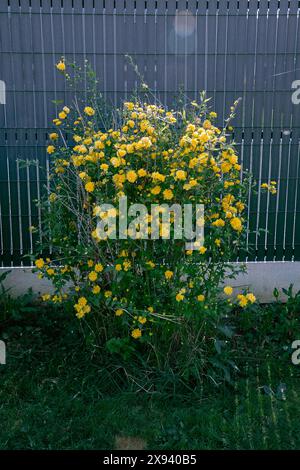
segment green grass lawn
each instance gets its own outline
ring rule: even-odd
[[[300,449],[300,435],[298,431],[300,419],[300,367],[274,362],[257,364],[255,359],[241,367],[241,372],[234,386],[222,386],[218,389],[208,385],[191,391],[168,388],[162,392],[145,384],[134,377],[129,377],[115,366],[105,367],[97,355],[92,356],[83,343],[78,331],[72,331],[72,324],[60,326],[59,320],[48,325],[36,318],[9,328],[5,336],[7,347],[7,364],[0,366],[1,385],[0,390],[0,449],[113,449],[117,448],[180,449]],[[285,384],[285,393],[276,393],[280,384]]]

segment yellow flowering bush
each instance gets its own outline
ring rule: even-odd
[[[213,333],[221,317],[219,297],[225,277],[234,277],[241,268],[231,263],[244,248],[246,195],[250,185],[248,176],[242,169],[227,126],[235,111],[235,103],[224,128],[220,130],[215,124],[216,114],[208,109],[205,97],[181,109],[169,110],[159,104],[153,104],[146,96],[124,103],[104,129],[97,100],[73,108],[65,106],[54,120],[56,130],[50,134],[47,150],[50,156],[50,190],[45,204],[41,253],[51,246],[51,260],[38,255],[35,264],[40,276],[51,279],[55,288],[55,295],[43,294],[46,301],[63,302],[67,296],[77,319],[90,321],[100,340],[109,341],[113,338],[123,338],[135,344],[165,342],[163,348],[181,342],[180,331],[188,332],[190,342]],[[177,204],[204,204],[204,242],[192,250],[187,250],[185,240],[174,238],[174,217],[171,213],[171,227],[159,222],[159,239],[130,238],[132,226],[124,229],[119,238],[110,238],[113,230],[109,220],[117,215],[120,198],[127,196],[128,205],[139,203],[150,209],[150,205]],[[144,230],[151,237],[151,215],[146,215],[133,230]],[[255,297],[241,296],[230,301],[243,307]],[[98,219],[107,220],[106,235],[101,237],[97,228]],[[56,64],[59,71],[66,74],[64,60]],[[227,296],[232,294],[231,286],[227,286],[224,291]],[[102,210],[102,204],[110,204],[113,208]],[[170,238],[163,237],[169,232]]]

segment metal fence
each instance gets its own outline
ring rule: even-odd
[[[250,232],[247,242],[255,247],[250,260],[300,260],[299,176],[300,134],[300,94],[297,90],[300,85],[300,43],[299,24],[300,2],[293,0],[197,0],[0,0],[0,253],[2,265],[21,265],[23,255],[33,250],[34,241],[28,227],[40,224],[40,215],[32,201],[40,197],[44,185],[39,166],[47,167],[46,148],[49,124],[58,111],[52,100],[63,99],[67,105],[70,97],[66,91],[64,80],[57,74],[54,65],[62,55],[79,64],[88,59],[100,78],[100,88],[107,99],[115,103],[128,96],[138,80],[124,55],[130,54],[157,98],[167,105],[171,104],[181,86],[189,98],[197,99],[201,90],[205,89],[222,124],[234,99],[243,98],[236,117],[234,135],[244,168],[250,169],[259,183],[277,180],[278,194],[271,197],[260,192],[249,195],[248,226],[250,231],[260,228],[265,230],[260,236]],[[36,161],[33,166],[24,169],[18,159]]]

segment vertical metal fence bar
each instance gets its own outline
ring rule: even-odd
[[[113,11],[113,74],[114,94],[114,104],[116,107],[118,102],[117,85],[117,59],[116,40],[117,42],[116,35],[116,5],[114,2]]]
[[[166,2],[166,6],[164,14],[164,82],[163,86],[164,104],[166,107],[167,103],[167,97],[168,99],[167,93],[168,73],[168,65],[167,54],[168,48],[167,50],[168,44],[168,2]]]
[[[300,140],[299,140],[297,148],[298,150],[298,154],[296,170],[296,180],[295,195],[293,209],[293,219],[292,240],[293,258],[294,260],[296,249],[297,249],[296,244],[296,233],[297,219],[297,215],[299,211],[299,207],[298,198],[299,198],[298,191],[299,184],[296,183],[298,183],[300,174],[299,175],[300,161]]]
[[[258,253],[259,247],[258,242],[259,244],[259,237],[260,219],[261,201],[261,197],[262,171],[263,154],[264,146],[264,140],[262,136],[261,138],[260,145],[259,160],[259,164],[258,185],[257,205],[256,226],[256,235],[255,246],[256,254]]]
[[[41,190],[40,171],[40,163],[38,159],[36,161],[36,187],[37,191],[38,215],[37,219],[38,227],[38,234],[39,242],[42,243],[42,223],[41,204]]]
[[[279,143],[279,156],[278,169],[277,184],[277,188],[276,207],[275,212],[274,243],[274,261],[275,261],[278,255],[277,254],[277,243],[278,233],[277,229],[278,225],[279,209],[279,204],[281,192],[281,178],[282,158],[282,138],[281,136]]]
[[[12,262],[14,252],[13,233],[12,214],[11,193],[11,189],[10,168],[10,164],[9,157],[7,154],[6,164],[7,162],[7,188],[8,208],[8,213],[9,233],[9,253],[11,257],[10,264],[12,265],[13,260]]]
[[[20,254],[21,258],[24,254],[23,247],[23,235],[22,218],[21,199],[20,177],[20,175],[19,160],[18,158],[16,162],[17,166],[17,189],[18,209],[18,221],[19,227],[20,247]],[[23,261],[21,259],[21,265],[23,265]]]
[[[84,73],[84,93],[86,103],[87,101],[87,86],[88,88],[87,79],[87,70],[86,65],[87,67],[86,50],[86,29],[85,25],[86,23],[85,8],[84,3],[82,3],[81,9],[79,4],[78,6],[80,9],[82,28],[82,49]]]
[[[27,165],[26,170],[26,175],[27,193],[28,213],[28,222],[27,229],[29,233],[30,247],[30,254],[33,254],[33,243],[31,227],[32,227],[32,206],[31,189],[30,170],[29,166],[32,162],[30,160],[26,160]]]
[[[15,122],[17,128],[17,123],[19,122],[20,116],[18,116],[17,107],[17,98],[19,92],[19,99],[22,99],[21,94],[21,89],[16,91],[16,78],[15,71],[17,66],[16,59],[13,54],[9,54],[9,65],[10,75],[8,76],[7,85],[8,90],[11,90],[11,93],[8,92],[8,97],[12,96],[12,104],[9,103],[9,99],[6,101],[8,102],[5,107],[5,127],[12,127],[11,123]],[[20,29],[18,23],[17,23],[19,19],[16,13],[20,11],[19,3],[15,0],[13,0],[10,4],[7,9],[7,21],[8,32],[7,37],[5,29],[3,29],[2,41],[4,42],[3,46],[9,51],[10,47],[14,43],[13,38],[19,42],[20,40]],[[20,76],[22,74],[22,70],[19,69]],[[10,39],[6,40],[5,41],[5,37]],[[18,67],[21,67],[20,63]],[[20,83],[20,80],[17,82]]]
[[[54,28],[55,20],[53,17],[53,10],[52,1],[51,3],[50,10],[50,14],[51,34],[51,40],[52,60],[52,65],[54,65],[55,64],[57,59],[55,51],[55,37]],[[54,79],[53,83],[54,89],[53,91],[55,104],[55,110],[56,116],[58,111],[57,100],[57,85],[56,74],[54,74]]]
[[[288,219],[287,221],[288,213],[288,208],[289,188],[290,167],[291,157],[291,138],[289,138],[288,150],[287,169],[286,176],[287,174],[286,187],[285,201],[284,210],[284,219],[283,236],[283,240],[282,244],[283,250],[283,261],[285,258],[286,251],[287,245],[287,225]]]
[[[229,2],[227,1],[223,1],[221,0],[220,4],[223,8],[220,10],[222,15],[224,16],[224,20],[225,36],[223,39],[224,41],[224,69],[223,92],[223,98],[222,115],[222,119],[225,120],[226,118],[226,113],[227,115],[228,111],[226,108],[226,91],[227,75],[228,71],[227,67],[228,55],[228,36],[229,14]],[[232,86],[232,83],[230,83],[229,87],[231,90]]]
[[[3,261],[4,255],[4,248],[3,231],[3,224],[2,211],[1,200],[0,203],[0,245],[1,263],[2,268],[4,265],[4,259]]]

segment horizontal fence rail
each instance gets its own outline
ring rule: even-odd
[[[248,245],[254,248],[247,260],[300,260],[300,91],[300,35],[299,26],[300,2],[295,0],[89,0],[0,0],[0,263],[4,266],[28,264],[22,256],[33,251],[36,237],[40,237],[40,232],[33,233],[29,230],[32,225],[40,227],[41,215],[34,202],[40,199],[47,183],[48,159],[46,152],[51,121],[57,114],[56,99],[71,105],[72,94],[66,90],[64,79],[56,72],[54,65],[62,56],[81,65],[88,61],[96,72],[101,92],[110,104],[117,105],[135,89],[138,79],[125,55],[131,56],[156,98],[166,105],[171,107],[179,89],[183,89],[187,99],[198,99],[200,90],[205,90],[211,99],[211,105],[218,114],[218,124],[222,125],[232,104],[238,98],[242,98],[234,124],[234,138],[244,168],[251,171],[258,183],[276,180],[278,191],[276,196],[259,193],[249,195],[248,224]],[[83,94],[88,84],[83,83]],[[254,232],[263,229],[259,236]],[[26,167],[23,161],[32,163]]]

